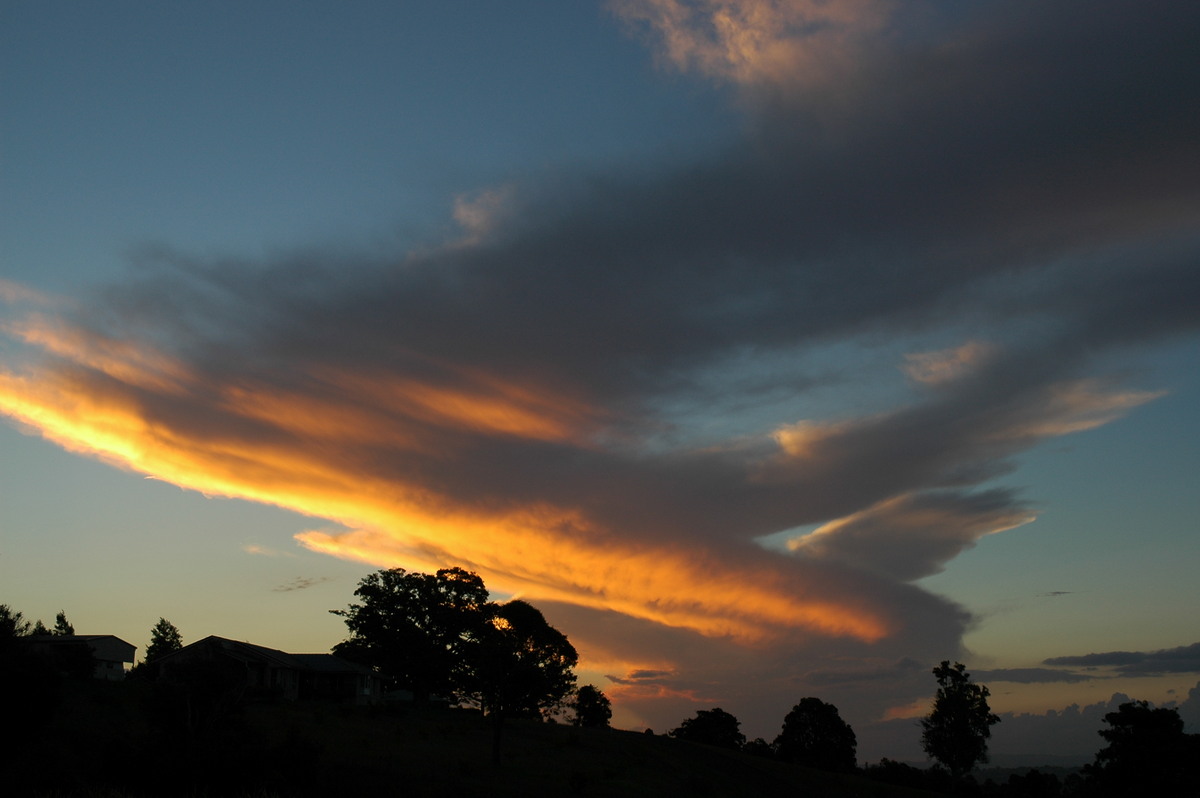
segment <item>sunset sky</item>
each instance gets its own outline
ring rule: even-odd
[[[996,753],[1094,754],[1100,717],[1123,696],[1175,704],[1200,732],[1200,3],[1166,1],[674,0],[46,2],[0,2],[0,603],[50,623],[61,608],[81,633],[113,633],[143,649],[160,615],[192,641],[212,633],[296,652],[326,651],[345,635],[338,609],[371,569],[463,567],[479,572],[497,597],[520,596],[540,607],[580,650],[582,675],[614,699],[617,726],[663,730],[716,705],[738,715],[748,736],[773,738],[790,706],[811,695],[836,704],[860,737],[860,759],[921,758],[913,719],[929,709],[935,663],[958,659],[992,689]]]

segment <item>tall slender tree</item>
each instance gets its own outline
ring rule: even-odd
[[[973,683],[963,664],[944,661],[932,671],[939,685],[931,713],[922,722],[922,745],[927,754],[939,761],[950,771],[956,781],[978,764],[987,762],[987,747],[991,732],[989,727],[1001,721],[999,717],[991,712],[987,699],[990,693],[986,686]]]
[[[75,635],[75,630],[72,624],[66,619],[65,611],[61,610],[56,615],[55,625],[51,634],[62,636]]]

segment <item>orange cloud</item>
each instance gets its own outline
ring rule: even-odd
[[[1060,383],[1051,387],[1041,414],[1037,418],[1015,424],[999,433],[998,437],[1010,439],[1032,439],[1061,436],[1093,429],[1107,424],[1124,416],[1128,411],[1165,395],[1164,391],[1106,391],[1101,381],[1088,379]]]
[[[731,562],[706,548],[620,539],[575,509],[547,504],[472,508],[414,480],[375,474],[369,460],[372,448],[450,456],[433,427],[543,441],[583,441],[595,414],[584,405],[478,373],[463,373],[457,386],[422,383],[412,378],[369,379],[340,373],[295,392],[245,382],[182,396],[177,388],[187,373],[151,352],[106,342],[98,347],[75,335],[29,337],[77,364],[21,376],[0,372],[0,405],[7,414],[67,448],[204,493],[269,503],[339,523],[353,530],[342,534],[313,531],[297,536],[308,549],[379,565],[431,567],[455,562],[476,569],[498,590],[608,609],[666,625],[749,642],[764,640],[793,629],[874,641],[888,633],[888,622],[862,599],[821,595],[770,566]]]
[[[924,384],[937,385],[952,381],[971,371],[993,354],[994,348],[986,343],[975,341],[969,341],[959,347],[933,352],[906,354],[903,370],[913,380]]]
[[[880,0],[721,0],[615,0],[610,5],[621,19],[649,27],[660,40],[663,58],[678,70],[699,72],[705,76],[742,85],[814,83],[850,59],[861,36],[880,30],[887,20],[891,4]]]

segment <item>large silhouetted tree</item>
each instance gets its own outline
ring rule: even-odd
[[[679,727],[670,731],[670,735],[678,739],[735,749],[740,749],[745,743],[745,736],[740,730],[740,722],[736,717],[720,708],[709,710],[698,710],[695,717],[684,720]]]
[[[472,629],[462,646],[453,674],[456,694],[466,703],[479,707],[491,724],[493,732],[493,762],[499,764],[502,733],[505,720],[513,717],[544,718],[557,709],[574,690],[576,678],[573,669],[578,660],[577,653],[564,634],[549,624],[539,610],[522,600],[513,600],[503,604],[487,603],[479,611],[481,623]]]
[[[485,715],[500,717],[542,717],[559,706],[574,691],[577,653],[564,634],[549,624],[539,610],[522,600],[513,600],[503,604],[488,603],[481,608],[482,622],[461,647],[461,657],[454,668],[457,690],[461,698],[481,708]]]
[[[583,727],[602,728],[608,727],[612,714],[611,703],[605,694],[593,685],[588,684],[578,688],[573,704],[575,714],[573,721],[574,725]]]
[[[987,761],[987,747],[991,726],[1000,721],[999,717],[991,712],[987,700],[990,694],[987,687],[973,683],[963,664],[944,661],[932,671],[939,685],[931,713],[922,720],[922,744],[926,753],[947,767],[957,781],[977,764]]]
[[[848,772],[856,770],[856,737],[852,729],[840,716],[835,706],[812,697],[805,697],[785,717],[781,732],[774,742],[776,757],[781,760],[819,769]]]
[[[384,678],[389,688],[411,690],[416,702],[425,703],[433,696],[451,697],[459,692],[455,679],[456,670],[461,663],[465,643],[480,636],[485,622],[484,608],[488,601],[488,593],[480,576],[459,568],[442,569],[433,575],[394,568],[373,573],[362,579],[354,594],[361,600],[344,610],[330,611],[343,618],[351,635],[333,648],[337,654],[376,668]]]
[[[1196,764],[1200,759],[1200,736],[1184,734],[1184,723],[1175,708],[1152,708],[1145,700],[1120,704],[1117,711],[1106,714],[1103,721],[1110,727],[1097,732],[1109,744],[1097,753],[1094,763],[1086,768],[1089,780],[1101,795],[1122,796],[1130,795],[1185,796],[1200,795],[1200,774]]]

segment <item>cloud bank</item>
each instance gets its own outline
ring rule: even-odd
[[[1199,321],[1200,87],[1194,79],[1200,10],[1187,3],[975,3],[969,13],[920,4],[918,13],[887,3],[627,1],[613,9],[659,47],[665,64],[723,83],[746,108],[745,137],[693,162],[611,174],[581,173],[481,191],[453,207],[461,234],[386,257],[308,250],[264,262],[201,260],[165,248],[144,254],[143,276],[59,310],[25,306],[28,291],[5,282],[1,296],[14,310],[3,331],[28,347],[0,370],[0,409],[19,424],[71,450],[198,491],[280,505],[345,527],[298,536],[309,549],[380,566],[473,568],[493,587],[537,601],[580,645],[588,662],[613,674],[616,697],[646,721],[688,715],[697,701],[733,701],[747,716],[818,687],[852,714],[876,716],[928,693],[926,664],[955,655],[971,619],[965,610],[915,584],[982,538],[1030,521],[1034,514],[1016,490],[985,484],[1012,469],[1012,457],[1046,440],[1111,423],[1160,394],[1106,370],[1107,356],[1195,332]],[[863,407],[812,415],[821,391],[845,384],[863,392]]]

